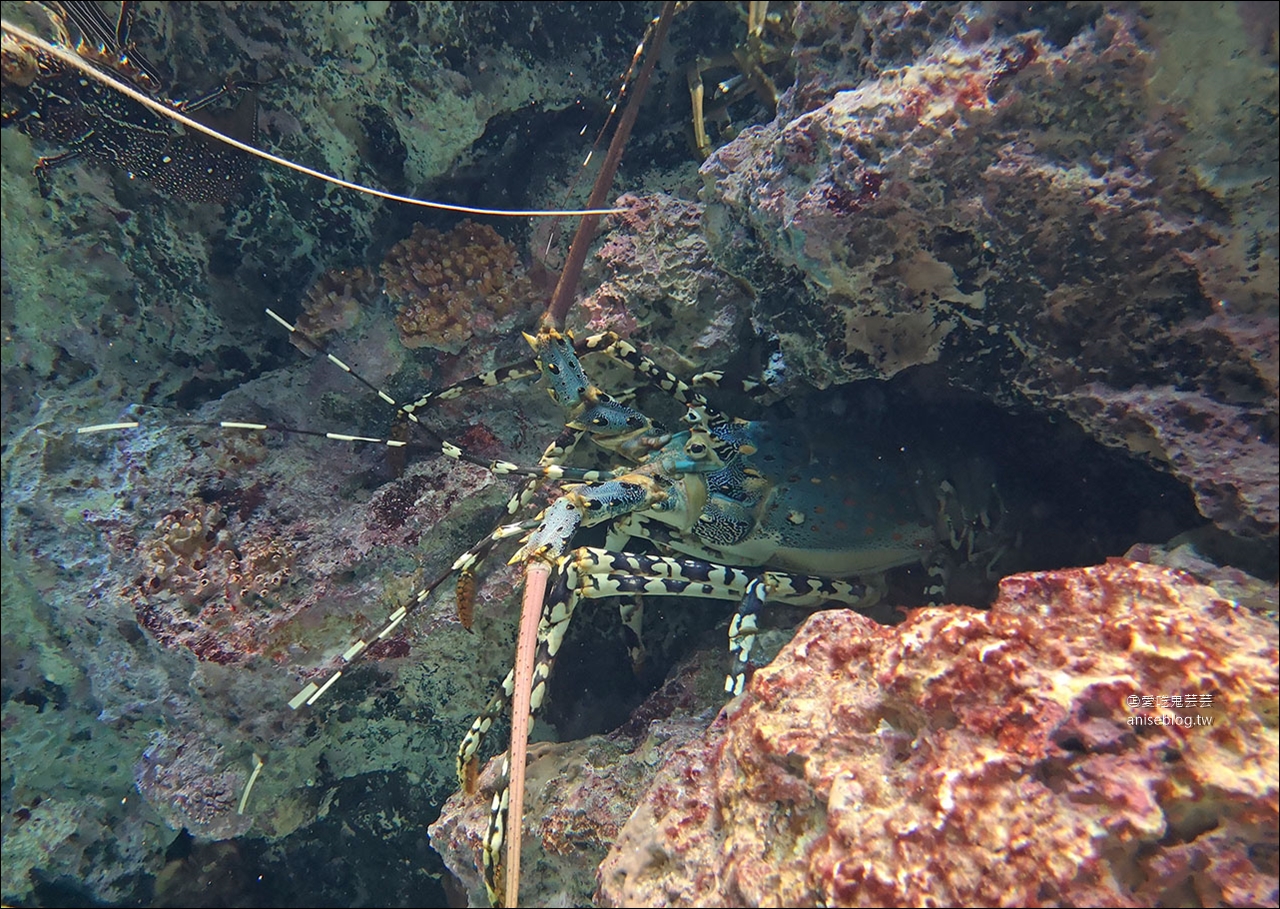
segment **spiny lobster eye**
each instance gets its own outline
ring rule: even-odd
[[[691,444],[688,449],[690,453],[699,454],[706,450],[706,445],[699,443]]]

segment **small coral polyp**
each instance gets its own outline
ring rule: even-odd
[[[380,267],[387,295],[401,307],[395,319],[403,344],[410,348],[430,347],[457,354],[473,336],[493,334],[508,315],[534,299],[534,286],[522,270],[515,247],[486,225],[465,220],[447,234],[416,223],[411,236],[393,246]]]
[[[133,600],[138,621],[164,646],[184,646],[200,659],[223,663],[238,662],[248,654],[260,651],[264,627],[271,620],[259,607],[288,580],[296,554],[291,548],[272,539],[252,539],[238,543],[228,526],[228,520],[217,504],[194,499],[157,522],[154,535],[143,547],[147,567],[134,588],[124,591]]]
[[[375,300],[378,289],[378,278],[365,267],[331,269],[321,274],[308,290],[302,302],[302,312],[295,323],[299,332],[313,339],[321,339],[332,333],[340,333],[351,329],[358,323],[364,308]],[[310,356],[314,351],[291,334],[290,342]]]
[[[226,566],[213,563],[225,561],[216,557],[225,553],[225,517],[216,504],[188,503],[185,507],[175,510],[160,520],[155,527],[156,535],[146,548],[149,575],[143,578],[143,589],[152,591],[169,590],[194,603],[202,603],[217,590],[218,585],[212,583],[213,576]]]

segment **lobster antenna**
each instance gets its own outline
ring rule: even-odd
[[[249,154],[277,165],[350,190],[395,202],[440,210],[479,215],[507,217],[566,217],[595,216],[625,212],[620,208],[573,210],[511,210],[489,209],[429,201],[395,194],[354,183],[290,161],[221,133],[152,98],[81,59],[77,54],[53,44],[5,20],[0,20],[5,33],[38,48],[159,114],[172,120],[191,130],[204,134]]]
[[[647,56],[634,84],[633,95],[617,124],[613,137],[587,203],[598,207],[608,195],[645,94],[661,48],[677,6],[673,0],[669,0],[652,22],[653,31],[645,39],[652,42]],[[566,256],[566,261],[540,324],[545,328],[563,329],[568,311],[572,303],[590,245],[599,222],[599,215],[589,210],[583,215]],[[633,56],[632,66],[645,47],[643,40]]]
[[[651,21],[644,37],[637,46],[627,68],[621,77],[616,88],[616,97],[614,95],[615,89],[611,89],[602,99],[608,103],[612,97],[612,103],[581,166],[571,181],[566,192],[566,197],[573,191],[586,168],[601,145],[621,105],[626,98],[646,47],[658,22],[657,17]],[[545,255],[549,254],[552,245],[558,238],[558,234],[552,230],[548,237]],[[587,133],[588,124],[584,123],[579,134],[580,138]]]

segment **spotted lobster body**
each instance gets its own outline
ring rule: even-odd
[[[676,550],[733,564],[761,566],[830,577],[846,577],[885,570],[918,561],[937,540],[935,530],[918,509],[906,469],[859,445],[847,445],[839,451],[814,452],[804,440],[780,431],[774,423],[737,421],[709,427],[709,432],[733,453],[721,469],[705,475],[708,492],[705,504],[691,532],[702,545],[700,551],[677,539],[668,542]],[[678,435],[671,445],[685,444]]]

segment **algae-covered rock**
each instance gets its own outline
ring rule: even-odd
[[[1203,514],[1230,532],[1274,538],[1280,513],[1277,491],[1277,208],[1273,168],[1277,98],[1274,46],[1250,37],[1247,8],[1125,10],[1035,5],[1022,16],[974,6],[938,4],[922,10],[812,3],[797,18],[797,83],[772,123],[746,130],[703,165],[706,232],[716,261],[754,288],[753,321],[777,338],[781,390],[892,376],[919,365],[936,364],[947,381],[977,391],[1005,408],[1068,416],[1105,443],[1121,446],[1178,477],[1195,491]],[[1239,113],[1221,131],[1211,126],[1225,96]],[[1222,427],[1239,430],[1224,443]]]
[[[659,773],[600,870],[603,905],[916,905],[932,900],[953,905],[1024,905],[1033,902],[1103,905],[1254,905],[1275,900],[1278,787],[1276,628],[1179,572],[1116,560],[1100,567],[1008,577],[992,610],[922,608],[897,627],[883,627],[848,611],[816,614],[699,740],[681,749]]]

